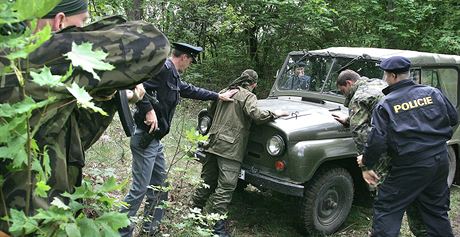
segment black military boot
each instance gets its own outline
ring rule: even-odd
[[[214,225],[213,234],[220,236],[218,237],[231,237],[229,233],[227,232],[226,227],[227,221],[225,220],[220,220]]]

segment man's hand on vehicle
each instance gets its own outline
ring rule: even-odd
[[[348,126],[348,116],[344,116],[339,114],[335,114],[336,113],[332,114],[332,115],[336,121],[337,121],[343,125],[346,126]]]
[[[289,112],[281,110],[275,110],[274,112],[273,110],[273,114],[278,118],[278,117],[287,116],[289,115]]]

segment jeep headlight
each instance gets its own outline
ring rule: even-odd
[[[267,141],[266,148],[268,153],[272,156],[276,156],[280,155],[284,151],[285,145],[284,141],[282,137],[278,135],[274,135]]]
[[[211,119],[210,117],[205,115],[205,116],[200,117],[198,124],[198,129],[200,134],[202,135],[206,135],[208,132],[211,125]]]

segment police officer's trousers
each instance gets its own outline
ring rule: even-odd
[[[205,184],[209,185],[209,189],[202,186],[196,190],[193,196],[193,206],[203,209],[209,197],[210,207],[208,212],[212,213],[216,213],[224,215],[228,212],[228,206],[231,201],[233,193],[236,187],[241,167],[241,163],[237,161],[224,158],[213,154],[207,153],[202,169],[201,176]]]
[[[127,212],[128,216],[131,217],[135,216],[145,196],[147,196],[146,204],[144,208],[144,223],[143,227],[144,231],[154,232],[162,218],[164,214],[164,210],[161,208],[156,208],[163,201],[167,201],[167,193],[155,191],[150,186],[166,186],[165,182],[166,176],[166,164],[163,152],[163,146],[159,140],[154,139],[145,150],[139,147],[139,142],[142,136],[143,132],[138,132],[141,130],[136,130],[136,134],[131,139],[130,145],[133,157],[132,164],[132,174],[133,178],[132,185],[129,192],[124,201],[129,204],[129,208],[122,208],[121,212]],[[131,236],[134,228],[132,223],[130,227],[120,230],[121,237]]]
[[[448,166],[449,168],[447,152],[442,153],[425,159],[419,160],[415,157],[411,159],[394,158],[392,164],[392,168],[388,176],[379,188],[374,207],[373,225],[372,236],[377,237],[396,237],[399,235],[401,223],[404,212],[410,204],[414,202],[418,208],[422,219],[427,229],[428,236],[453,237],[452,229],[448,218],[448,214],[450,202],[450,194],[447,184]]]

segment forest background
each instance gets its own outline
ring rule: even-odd
[[[189,82],[212,89],[218,89],[225,86],[247,68],[253,68],[258,72],[261,79],[259,86],[259,97],[265,97],[274,80],[274,76],[284,60],[287,53],[294,50],[310,50],[341,46],[352,47],[370,47],[403,49],[460,55],[460,2],[455,0],[312,0],[250,0],[174,0],[170,1],[156,0],[90,0],[90,8],[93,19],[106,15],[121,14],[132,20],[144,20],[152,23],[161,29],[171,42],[186,42],[203,47],[205,51],[200,55],[201,63],[193,67],[186,76]]]

